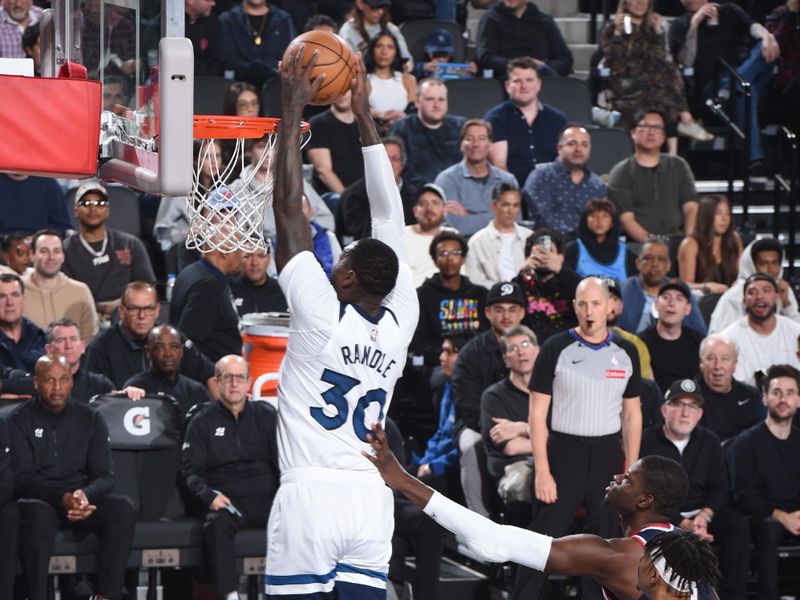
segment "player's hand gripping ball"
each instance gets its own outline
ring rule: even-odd
[[[316,63],[311,72],[310,76],[312,81],[321,74],[326,74],[323,83],[317,94],[312,98],[310,104],[317,105],[327,105],[331,104],[350,89],[352,80],[356,75],[356,58],[345,41],[337,35],[330,32],[313,30],[300,35],[292,40],[283,56],[283,60],[287,61],[293,47],[301,42],[304,46],[302,66],[307,66],[315,50],[319,53]]]

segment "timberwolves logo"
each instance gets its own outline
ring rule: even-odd
[[[123,425],[126,431],[132,435],[137,436],[144,436],[150,434],[151,430],[150,426],[149,407],[134,407],[127,411],[123,418]]]

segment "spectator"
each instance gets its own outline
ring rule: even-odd
[[[610,71],[608,82],[612,97],[611,106],[621,114],[622,128],[629,129],[633,126],[636,112],[643,107],[655,107],[666,116],[666,133],[670,154],[677,154],[677,134],[704,142],[712,141],[713,137],[691,115],[686,99],[682,75],[678,70],[669,53],[665,21],[653,8],[653,2],[649,0],[630,1],[626,0],[618,3],[614,20],[608,23],[602,33],[601,46],[606,66]]]
[[[665,119],[662,113],[652,109],[644,109],[639,111],[635,117],[631,132],[635,148],[634,154],[613,167],[609,175],[608,194],[619,210],[621,223],[629,241],[643,242],[652,235],[670,235],[691,234],[694,230],[698,206],[694,178],[688,163],[681,157],[667,155],[660,152],[665,136]]]
[[[589,198],[578,225],[576,240],[567,244],[564,253],[566,266],[572,269],[582,278],[594,275],[613,279],[619,282],[623,282],[636,271],[636,257],[620,239],[620,225],[614,204],[606,198]]]
[[[678,250],[679,276],[693,289],[708,294],[723,294],[737,278],[739,260],[742,254],[743,246],[741,238],[734,228],[730,201],[723,195],[714,194],[706,196],[700,201],[696,226],[693,232],[685,237]]]
[[[647,346],[651,357],[651,362],[656,382],[665,394],[673,382],[680,379],[692,379],[699,371],[699,348],[703,335],[691,328],[684,325],[684,321],[693,309],[690,300],[692,295],[687,285],[678,278],[668,280],[659,290],[654,305],[657,316],[655,324],[641,331],[640,336]]]
[[[452,79],[470,79],[478,73],[478,66],[473,60],[468,63],[457,63],[453,58],[454,42],[451,34],[447,29],[439,28],[431,31],[427,38],[425,46],[425,60],[415,66],[415,74],[418,79],[429,77],[445,80]]]
[[[508,329],[498,340],[500,352],[509,371],[507,377],[489,386],[481,395],[481,432],[487,452],[487,468],[498,489],[501,499],[507,504],[514,502],[531,503],[532,478],[530,430],[528,424],[529,395],[528,386],[539,351],[536,335],[527,327],[521,325]]]
[[[752,85],[751,111],[747,118],[750,122],[750,161],[761,161],[764,156],[760,138],[760,130],[758,122],[759,102],[773,77],[773,63],[778,59],[780,51],[774,36],[761,25],[753,20],[744,10],[734,3],[711,3],[706,0],[682,0],[686,13],[672,21],[669,34],[670,49],[680,64],[694,69],[694,79],[697,90],[703,99],[710,98],[715,91],[713,80],[717,60],[721,58],[736,68],[738,74]],[[735,99],[737,124],[744,130],[745,126],[744,101],[740,96]],[[721,84],[730,97],[730,82],[726,74]],[[751,37],[759,40],[750,49]],[[741,88],[737,85],[734,95],[741,95]]]
[[[527,238],[525,245],[525,262],[515,280],[526,295],[526,314],[523,323],[535,332],[539,341],[543,343],[551,336],[577,324],[573,304],[576,288],[581,279],[571,268],[564,267],[563,240],[555,231],[544,228],[537,230]]]
[[[528,216],[539,226],[551,228],[562,234],[570,234],[578,228],[580,218],[590,198],[605,198],[607,191],[606,185],[586,164],[591,154],[591,141],[589,132],[582,125],[571,123],[565,126],[561,132],[557,146],[558,157],[550,163],[540,164],[531,171],[524,182],[523,195]]]
[[[38,177],[17,173],[0,173],[0,195],[6,207],[13,207],[13,210],[5,210],[0,220],[0,234],[32,234],[41,229],[53,229],[64,235],[72,226],[61,189],[55,179]]]
[[[366,69],[371,113],[381,133],[385,134],[398,120],[406,116],[405,111],[407,106],[413,102],[416,95],[417,82],[413,75],[403,72],[403,61],[400,55],[396,38],[390,32],[383,32],[371,39],[364,53],[364,65]]]
[[[459,463],[459,451],[454,441],[453,432],[455,421],[455,404],[451,376],[461,348],[474,337],[475,332],[469,329],[448,331],[443,334],[439,364],[444,382],[435,392],[434,405],[438,407],[439,416],[436,431],[427,443],[423,456],[412,455],[412,463],[416,468],[416,476],[427,484],[448,495],[457,495],[460,488],[458,467]]]
[[[61,318],[50,323],[45,331],[45,352],[50,355],[63,357],[70,369],[73,382],[70,397],[72,401],[88,404],[95,395],[109,393],[114,390],[114,384],[106,376],[81,367],[81,361],[85,351],[85,345],[80,336],[78,325],[72,320],[65,318]]]
[[[0,367],[8,374],[8,370],[20,370],[26,373],[33,373],[35,363],[44,353],[45,338],[42,330],[29,320],[23,316],[25,300],[24,295],[25,287],[21,278],[16,274],[0,274],[0,343]]]
[[[639,274],[630,276],[624,283],[622,287],[622,296],[626,309],[622,314],[618,325],[631,333],[639,333],[651,325],[654,319],[653,306],[659,290],[668,280],[667,275],[671,267],[668,244],[661,238],[650,238],[642,247],[636,262]],[[691,310],[686,320],[686,325],[705,335],[706,327],[693,296],[691,302]]]
[[[271,260],[270,251],[256,250],[244,255],[241,274],[234,277],[229,283],[233,296],[233,301],[239,316],[252,313],[275,312],[287,312],[287,302],[276,280],[268,275]]]
[[[7,266],[9,270],[21,275],[25,272],[25,270],[33,265],[33,251],[31,245],[31,235],[20,233],[2,235],[0,245],[3,263]]]
[[[224,49],[224,41],[221,27],[218,18],[211,12],[215,4],[214,0],[184,0],[185,14],[185,29],[186,37],[192,41],[194,56],[194,73],[195,77],[219,76],[223,75]]]
[[[47,597],[48,569],[58,527],[93,533],[99,536],[97,593],[106,598],[122,598],[125,570],[133,537],[135,510],[127,497],[111,494],[114,478],[108,428],[99,414],[86,405],[69,401],[72,384],[71,371],[65,359],[42,356],[36,363],[35,375],[36,397],[27,401],[9,417],[10,448],[15,477],[15,489],[21,516],[20,541],[23,571],[28,583],[28,599],[43,600]]]
[[[452,377],[455,400],[456,423],[453,436],[461,454],[460,459],[461,482],[467,505],[472,510],[484,516],[489,514],[482,496],[482,472],[479,460],[479,448],[483,447],[480,431],[480,409],[481,395],[491,384],[501,380],[506,374],[506,368],[499,347],[498,340],[505,331],[520,324],[524,315],[525,296],[517,284],[509,282],[495,284],[488,293],[485,313],[491,327],[465,345],[456,363]]]
[[[367,196],[365,179],[362,177],[350,186],[342,193],[337,215],[336,232],[341,236],[351,236],[356,240],[371,236],[372,225],[371,220],[371,213]],[[382,141],[390,161],[397,185],[400,191],[403,206],[405,222],[410,225],[415,222],[415,210],[414,206],[421,191],[402,176],[407,160],[405,142],[400,137],[385,137]],[[424,253],[428,255],[428,247],[426,243]]]
[[[279,481],[277,438],[277,413],[269,403],[249,401],[247,395],[251,381],[247,363],[239,356],[228,355],[216,364],[216,377],[219,382],[220,399],[194,417],[189,423],[183,448],[181,473],[192,496],[202,507],[205,518],[203,529],[204,544],[214,578],[217,593],[229,600],[238,598],[238,576],[235,563],[234,536],[238,530],[247,527],[260,527],[263,533]]]
[[[502,0],[495,3],[482,16],[479,24],[476,55],[478,64],[482,69],[491,69],[498,78],[506,72],[510,60],[525,56],[533,59],[541,75],[567,75],[572,71],[573,57],[553,17],[540,11],[535,4],[526,0]]]
[[[3,0],[0,9],[0,57],[7,58],[25,58],[22,42],[22,35],[26,27],[38,23],[44,13],[42,8],[33,4],[33,0]]]
[[[719,439],[713,432],[698,424],[704,413],[705,400],[696,384],[690,379],[675,380],[669,387],[661,411],[664,417],[664,425],[649,428],[643,433],[641,456],[657,455],[673,459],[681,464],[689,477],[689,491],[677,514],[671,519],[672,524],[693,533],[709,542],[716,542],[720,549],[720,565],[723,575],[720,597],[745,599],[750,561],[750,539],[748,525],[743,514],[731,506],[727,469]]]
[[[436,182],[445,192],[447,201],[446,206],[448,223],[466,236],[471,236],[491,221],[493,212],[490,203],[497,185],[504,184],[516,190],[518,186],[515,177],[491,164],[488,159],[492,143],[492,129],[488,122],[478,119],[470,119],[464,123],[460,132],[462,160],[439,173],[436,177]]]
[[[417,290],[420,309],[419,321],[410,347],[413,354],[423,356],[426,365],[436,365],[441,352],[441,346],[444,333],[451,331],[483,331],[486,327],[486,301],[487,289],[471,282],[469,278],[460,274],[468,253],[468,246],[464,237],[451,230],[443,230],[434,237],[429,246],[430,255],[438,269],[437,273],[428,278]]]
[[[76,322],[79,328],[82,342],[88,345],[97,333],[99,326],[91,292],[86,284],[66,276],[61,270],[64,263],[63,241],[57,232],[49,230],[42,230],[33,235],[32,242],[34,255],[33,262],[33,269],[28,270],[22,277],[26,290],[25,316],[42,329],[56,319],[67,318]]]
[[[493,190],[490,208],[494,217],[487,226],[475,233],[469,240],[469,252],[466,265],[466,271],[472,281],[485,287],[490,287],[496,283],[513,279],[519,272],[526,258],[524,251],[525,242],[533,232],[529,229],[516,224],[520,214],[520,195],[515,183],[498,183]]]
[[[416,223],[405,227],[405,247],[409,260],[409,266],[411,267],[414,285],[418,287],[429,277],[433,276],[438,269],[435,263],[436,258],[431,256],[430,249],[432,239],[441,231],[445,213],[445,192],[435,184],[426,184],[419,191],[416,202],[413,208]]]
[[[418,112],[401,119],[390,129],[389,135],[403,139],[408,156],[403,173],[405,179],[417,188],[433,180],[440,172],[459,161],[461,157],[459,150],[459,133],[466,120],[464,117],[448,115],[447,89],[442,81],[434,79],[425,79],[418,84],[415,104]]]
[[[703,340],[700,346],[700,373],[695,378],[699,392],[706,400],[701,421],[702,425],[713,432],[724,442],[731,440],[743,431],[764,419],[764,410],[760,392],[753,386],[737,381],[734,377],[738,356],[738,350],[735,342],[718,334],[711,334]]]
[[[576,289],[575,309],[578,319],[578,327],[557,334],[544,343],[537,359],[530,385],[530,433],[534,464],[534,490],[537,501],[530,530],[558,537],[565,534],[574,520],[576,509],[582,505],[587,509],[585,531],[607,538],[618,536],[619,520],[612,508],[603,502],[606,487],[620,464],[634,464],[638,459],[642,428],[642,415],[640,405],[640,375],[637,352],[632,345],[608,332],[607,321],[609,292],[601,278],[586,278]],[[521,567],[518,571],[512,598],[536,598],[545,578],[544,573]]]
[[[331,104],[330,109],[311,118],[310,123],[313,133],[307,148],[307,156],[314,168],[312,184],[319,193],[333,192],[340,194],[349,186],[364,176],[364,170],[358,128],[351,107],[351,94],[348,90],[344,95],[340,97]]]
[[[33,61],[34,72],[34,76],[41,77],[41,55],[40,32],[40,24],[37,22],[25,27],[21,40],[22,45],[25,55]]]
[[[495,166],[514,175],[521,186],[537,164],[553,162],[557,155],[558,136],[567,122],[566,115],[556,108],[541,102],[537,96],[543,84],[537,63],[529,56],[511,59],[507,65],[507,79],[504,86],[509,99],[488,111],[484,117],[492,126],[494,137],[489,157]]]
[[[120,304],[120,322],[100,332],[87,349],[86,368],[90,372],[104,375],[119,389],[130,378],[147,368],[147,358],[144,351],[146,337],[155,324],[160,314],[160,306],[155,288],[150,284],[143,282],[133,282],[125,287]],[[187,340],[184,344],[184,354],[180,369],[181,373],[204,384],[213,378],[213,364],[198,349],[191,341]]]
[[[775,238],[765,237],[757,240],[748,245],[741,254],[739,262],[738,278],[722,296],[718,302],[712,314],[708,332],[714,333],[720,331],[745,315],[745,309],[742,302],[744,281],[751,275],[755,273],[764,273],[775,279],[779,288],[778,314],[796,321],[800,321],[800,314],[796,297],[792,288],[783,277],[783,248],[781,242]]]
[[[224,43],[224,65],[226,69],[233,70],[236,80],[246,81],[259,88],[269,79],[277,77],[278,64],[291,40],[296,36],[295,28],[288,13],[274,6],[270,6],[267,0],[249,0],[224,12],[219,19],[222,30]]]
[[[729,451],[728,456],[735,504],[749,517],[754,546],[755,567],[757,574],[757,593],[759,598],[777,599],[780,595],[778,587],[778,545],[784,541],[795,541],[800,532],[800,510],[800,463],[795,458],[800,450],[800,433],[792,423],[797,412],[800,390],[800,373],[791,365],[773,364],[767,371],[762,387],[764,391],[763,400],[767,408],[766,420],[748,429],[737,437]]]
[[[311,233],[312,248],[315,256],[321,265],[326,275],[331,279],[335,264],[337,263],[342,252],[342,249],[334,233],[328,230],[315,220],[315,212],[312,208],[308,197],[304,195],[302,199],[302,206],[303,212],[308,220]],[[272,247],[277,247],[277,240],[273,239]]]
[[[148,394],[155,395],[162,394],[172,396],[178,403],[182,411],[185,415],[193,405],[212,401],[205,386],[183,375],[178,372],[183,357],[184,345],[180,334],[175,328],[168,325],[160,325],[153,328],[148,334],[144,350],[149,362],[149,368],[130,378],[125,384],[126,389],[132,386],[142,389]]]
[[[797,355],[797,340],[800,333],[800,323],[776,314],[778,294],[778,283],[770,276],[763,273],[755,273],[745,280],[743,291],[746,316],[739,319],[721,331],[721,335],[738,343],[740,354],[734,374],[736,379],[752,385],[757,384],[760,376],[770,365],[785,364],[800,368],[800,360]]]
[[[336,20],[333,18],[326,12],[326,14],[315,14],[308,18],[303,27],[303,31],[306,32],[314,30],[321,31],[326,31],[330,33],[337,33],[338,29]]]
[[[258,117],[260,113],[260,105],[261,101],[259,89],[252,84],[244,81],[236,81],[231,84],[223,99],[222,111],[224,115],[250,117]],[[220,164],[224,161],[218,159],[215,164]],[[220,150],[221,155],[225,150]]]
[[[654,377],[651,365],[651,359],[648,347],[640,337],[634,333],[627,331],[618,326],[619,320],[624,311],[624,306],[621,287],[618,281],[610,278],[605,278],[604,281],[609,290],[609,310],[607,320],[607,325],[613,334],[621,337],[633,344],[637,351],[639,358],[640,369],[642,380],[653,380]],[[660,389],[656,388],[661,398]]]
[[[800,32],[796,25],[797,16],[800,11],[800,0],[788,0],[780,6],[776,6],[766,19],[766,27],[775,37],[780,49],[780,60],[777,74],[774,81],[773,89],[776,93],[770,105],[770,115],[775,108],[779,113],[779,122],[788,124],[791,130],[796,131],[800,128],[800,119],[797,114],[796,108],[800,103]]]
[[[413,60],[407,46],[406,41],[400,30],[391,20],[390,8],[391,0],[355,0],[353,16],[344,23],[339,30],[339,34],[348,44],[353,52],[363,52],[371,40],[380,33],[388,32],[393,35],[396,40],[400,56],[405,63],[404,70],[408,72],[413,72]]]
[[[97,183],[89,183],[80,187],[75,194],[74,211],[78,224],[78,231],[73,233],[64,240],[64,250],[65,260],[62,269],[64,274],[86,284],[92,292],[98,314],[107,320],[115,308],[119,307],[119,299],[126,285],[134,281],[155,282],[155,276],[146,250],[140,239],[132,235],[105,227],[110,214],[108,195],[105,187]]]
[[[128,91],[128,84],[125,78],[119,75],[115,75],[111,74],[104,77],[102,89],[103,91],[103,110],[111,111],[120,110],[119,106],[125,108],[129,106],[131,93]]]
[[[13,496],[14,488],[14,474],[12,469],[10,451],[10,443],[6,419],[0,419],[0,543],[4,550],[0,555],[0,597],[9,599],[13,597],[13,591],[15,576],[17,568],[17,558],[19,519],[19,511]]]

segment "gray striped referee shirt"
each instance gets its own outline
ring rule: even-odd
[[[599,344],[593,344],[581,338],[574,328],[550,337],[544,344],[537,358],[529,386],[530,390],[551,396],[551,417],[550,430],[571,435],[595,437],[618,433],[621,429],[622,399],[640,396],[640,370],[637,351],[631,343],[610,331],[606,340]]]

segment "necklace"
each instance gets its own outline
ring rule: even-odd
[[[262,18],[260,26],[258,31],[252,29],[252,34],[254,37],[254,42],[256,46],[260,46],[262,43],[262,36],[266,23],[269,12],[266,12]]]
[[[95,251],[85,239],[81,233],[79,233],[79,239],[84,248],[94,257],[92,261],[93,265],[96,266],[109,262],[109,257],[106,253],[108,238],[107,232],[105,231],[102,245],[100,251]]]

